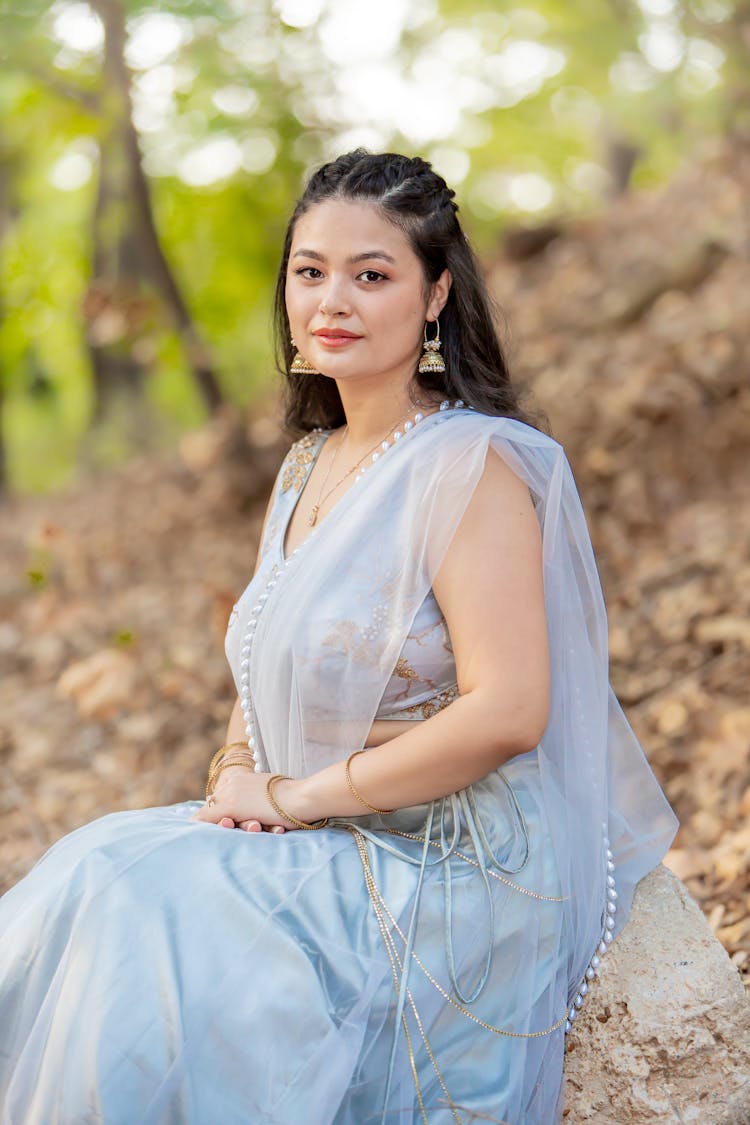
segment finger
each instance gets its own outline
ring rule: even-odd
[[[202,807],[195,813],[195,819],[200,821],[218,824],[227,814],[219,810],[219,806],[215,803],[210,805],[205,802]]]

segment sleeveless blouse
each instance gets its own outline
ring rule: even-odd
[[[428,718],[451,703],[459,694],[454,656],[447,623],[431,588],[417,612],[385,689],[375,719],[380,720],[419,720]],[[331,430],[320,430],[307,435],[293,445],[286,459],[273,495],[261,552],[261,567],[268,560],[283,562],[283,546],[290,521],[302,492]],[[225,643],[226,652],[231,668],[238,667],[238,662],[232,658],[239,644],[236,626],[241,597],[233,608]]]

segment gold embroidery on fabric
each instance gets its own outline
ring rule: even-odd
[[[282,465],[283,472],[281,486],[281,492],[285,492],[293,486],[298,493],[301,489],[307,472],[308,467],[315,457],[311,447],[316,444],[318,437],[318,432],[314,431],[301,438],[292,445],[286,456]]]
[[[435,695],[424,701],[412,704],[399,710],[397,715],[389,716],[395,719],[403,714],[418,714],[425,719],[430,717],[446,707],[460,696],[458,685],[453,685],[442,690]]]
[[[405,687],[393,696],[391,702],[395,703],[408,698],[420,690],[419,685],[432,690],[437,688],[434,680],[421,674],[406,656],[401,655],[394,667],[391,678],[399,678],[405,681]],[[410,632],[405,639],[404,649],[410,644],[425,648],[429,635],[439,628],[442,635],[442,647],[452,655],[453,653],[445,619],[441,614],[441,617],[418,632]],[[403,709],[398,713],[411,713],[426,718],[440,710],[458,696],[457,686],[450,696],[441,691],[429,699]]]
[[[421,678],[419,674],[413,667],[405,657],[400,657],[395,666],[393,674],[409,681],[417,681]]]
[[[434,689],[436,685],[432,679],[422,677],[406,657],[402,656],[397,660],[390,679],[395,677],[405,681],[405,685],[402,690],[394,694],[391,702],[395,703],[408,698],[412,692],[412,685],[423,685],[425,688]],[[407,636],[406,642],[413,638],[413,636]],[[415,686],[415,691],[419,690],[419,686]]]
[[[341,653],[351,656],[355,663],[366,666],[377,664],[378,654],[376,646],[369,644],[367,637],[363,638],[363,630],[354,622],[350,620],[344,620],[336,623],[334,630],[324,638],[323,644],[335,648]]]
[[[336,622],[334,628],[324,639],[323,644],[334,647],[342,654],[352,656],[356,663],[367,666],[378,664],[379,654],[376,646],[368,643],[376,639],[387,622],[389,607],[387,601],[379,601],[372,606],[370,613],[370,624],[360,625],[349,619]],[[382,588],[387,591],[387,586]]]
[[[442,640],[441,642],[443,649],[453,656],[453,649],[446,619],[441,612],[438,619],[429,624],[419,632],[409,633],[406,639],[406,642],[412,641],[421,646],[424,646],[425,640],[435,629],[439,629],[442,634]]]

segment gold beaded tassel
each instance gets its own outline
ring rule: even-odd
[[[418,369],[420,374],[443,374],[446,370],[444,358],[439,354],[441,345],[439,323],[436,317],[436,337],[432,340],[427,339],[427,323],[424,328],[424,350],[419,362]]]

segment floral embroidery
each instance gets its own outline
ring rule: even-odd
[[[436,685],[433,680],[425,677],[415,668],[406,657],[400,656],[394,668],[392,675],[406,681],[403,689],[394,695],[391,702],[395,703],[408,698],[420,690],[419,684],[424,688],[434,689]],[[413,639],[413,634],[406,639]]]
[[[393,674],[409,681],[420,680],[419,673],[412,666],[406,658],[400,657],[394,668]]]
[[[286,492],[290,487],[294,487],[297,492],[301,491],[310,463],[316,458],[311,448],[316,444],[319,431],[315,430],[305,435],[293,444],[287,454],[282,465],[282,472],[281,491]]]
[[[351,620],[338,621],[333,631],[326,636],[324,644],[334,646],[342,653],[352,655],[356,662],[362,664],[376,664],[378,658],[373,646],[368,646],[367,642],[375,640],[380,634],[388,619],[388,603],[381,601],[372,606],[370,624],[359,626]]]
[[[338,621],[334,630],[324,638],[323,644],[336,648],[338,652],[351,656],[355,663],[366,666],[377,664],[378,654],[375,646],[369,644],[367,638],[362,635],[366,632],[350,620]]]
[[[372,640],[376,639],[388,617],[388,607],[386,603],[380,602],[373,606],[371,614],[371,624],[364,626],[361,630],[361,636],[366,640]]]

